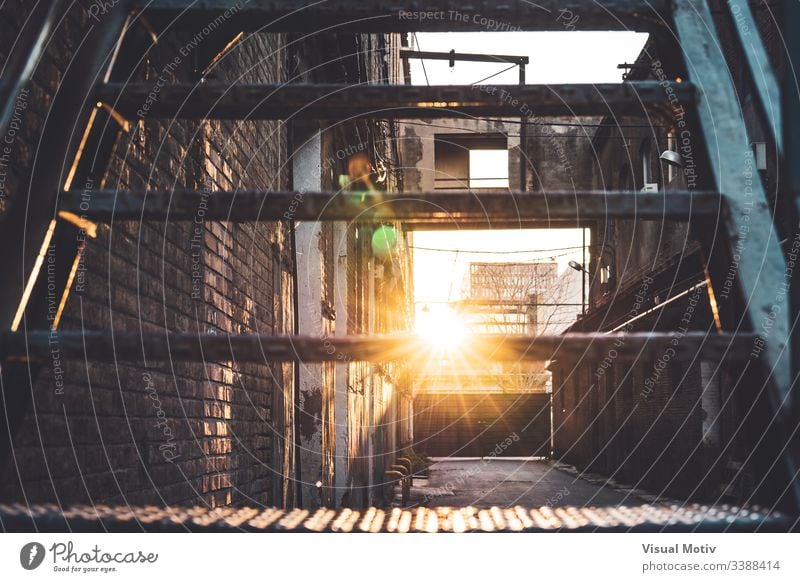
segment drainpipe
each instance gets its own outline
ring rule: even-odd
[[[295,507],[302,507],[302,475],[301,471],[300,418],[300,366],[299,362],[293,362],[293,377],[294,388],[293,392],[294,408],[293,422],[294,426],[294,455]],[[296,236],[295,223],[292,219],[289,223],[290,233],[290,251],[292,259],[292,297],[294,306],[293,313],[293,329],[296,334],[299,329],[299,302],[298,275],[296,247]],[[287,149],[289,160],[294,158],[294,141],[293,137],[294,121],[289,121],[287,131]],[[294,191],[294,172],[289,172],[288,186],[290,191]]]

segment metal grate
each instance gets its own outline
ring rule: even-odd
[[[481,509],[476,507],[442,508],[383,509],[372,507],[363,510],[322,508],[314,511],[299,509],[285,511],[276,508],[222,507],[211,509],[200,507],[184,508],[178,507],[74,506],[62,512],[55,504],[27,506],[17,505],[0,505],[0,522],[6,532],[106,532],[186,532],[279,532],[410,533],[513,532],[781,532],[791,529],[793,522],[787,515],[767,512],[755,507],[687,505],[646,505],[631,507],[556,507],[526,508],[522,507]]]

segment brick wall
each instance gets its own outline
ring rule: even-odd
[[[0,492],[1,499],[147,503],[290,503],[293,450],[293,391],[291,367],[228,362],[97,365],[74,361],[63,363],[63,387],[52,366],[42,372],[33,389],[34,400],[15,445],[16,477],[6,480]],[[291,268],[287,226],[274,223],[234,224],[204,221],[201,203],[195,221],[176,224],[119,222],[98,226],[97,237],[89,241],[62,318],[62,329],[107,329],[150,332],[167,331],[288,333],[292,329]],[[77,181],[72,186],[90,191],[99,187],[126,189],[188,187],[207,192],[237,188],[287,188],[287,132],[276,122],[163,122],[132,120],[130,133],[121,133],[101,183]],[[31,85],[31,99],[15,149],[14,178],[8,184],[11,193],[24,178],[48,102],[81,34],[90,24],[86,12],[76,5],[59,27]],[[283,39],[279,35],[257,34],[244,36],[208,73],[220,81],[273,82],[285,78]],[[212,40],[169,32],[150,50],[135,76],[153,84],[162,75],[170,80],[197,81],[202,45]],[[10,42],[26,12],[21,1],[3,11],[3,46]],[[181,58],[181,50],[193,42],[200,47]]]

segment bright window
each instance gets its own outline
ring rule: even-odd
[[[509,188],[508,169],[508,149],[497,150],[479,149],[471,149],[469,152],[469,187],[474,189],[491,188]]]

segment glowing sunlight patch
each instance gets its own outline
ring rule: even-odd
[[[463,344],[468,332],[465,322],[455,313],[448,308],[426,308],[417,316],[415,328],[418,335],[433,348],[444,351],[452,351],[458,348]]]

